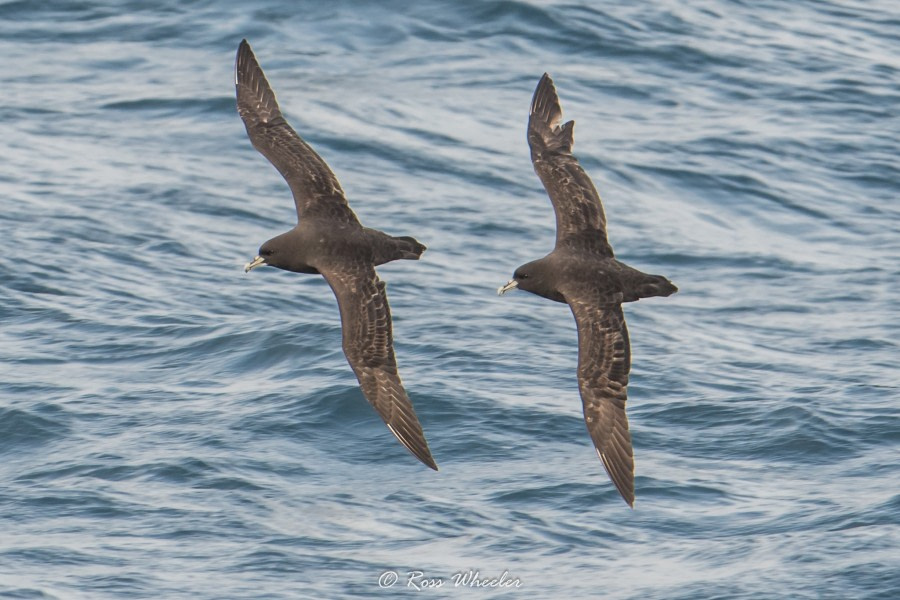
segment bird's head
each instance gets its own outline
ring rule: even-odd
[[[532,291],[530,288],[534,281],[532,264],[530,263],[516,269],[511,280],[506,284],[498,289],[498,295],[502,295],[514,289],[521,289],[525,291]]]
[[[511,280],[505,285],[498,289],[498,294],[502,295],[514,289],[520,289],[559,302],[565,302],[564,296],[556,290],[557,273],[549,262],[546,256],[545,258],[525,264],[516,269]]]
[[[295,229],[284,233],[269,240],[260,247],[258,255],[250,262],[244,266],[245,273],[259,266],[269,266],[288,271],[312,274],[320,273],[317,269],[309,264],[309,252],[303,243],[303,239]]]
[[[245,265],[244,269],[245,273],[259,266],[278,266],[278,257],[277,244],[273,243],[275,240],[269,240],[260,247],[258,255],[250,262]]]

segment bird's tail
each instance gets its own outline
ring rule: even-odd
[[[657,275],[646,275],[645,279],[641,281],[638,287],[638,298],[644,298],[658,296],[668,296],[678,291],[677,287],[665,277]]]
[[[416,239],[410,236],[392,237],[395,244],[396,256],[394,259],[402,259],[415,260],[419,259],[426,249],[426,246],[417,241]]]

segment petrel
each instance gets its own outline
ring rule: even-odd
[[[393,346],[391,316],[384,283],[375,272],[375,266],[399,259],[417,260],[427,248],[412,237],[396,237],[363,226],[350,208],[338,180],[323,159],[295,132],[282,115],[273,92],[247,41],[243,39],[237,52],[235,72],[237,107],[253,146],[274,165],[288,183],[296,206],[298,222],[294,228],[265,242],[254,259],[245,266],[245,272],[264,265],[300,273],[321,274],[331,287],[338,302],[342,325],[344,353],[358,380],[364,395],[399,441],[417,458],[430,468],[437,470],[419,421],[399,376]]]
[[[579,344],[578,379],[586,424],[596,450],[611,480],[630,507],[634,502],[634,474],[632,445],[626,413],[626,390],[631,363],[629,338],[621,303],[656,296],[669,296],[678,290],[666,277],[643,273],[615,259],[606,235],[606,221],[600,198],[592,182],[572,153],[574,120],[561,124],[562,112],[555,87],[549,75],[545,73],[536,88],[531,105],[527,134],[533,166],[548,193],[556,215],[556,241],[554,250],[541,259],[519,266],[509,282],[498,290],[499,294],[518,288],[557,302],[568,303],[576,322]]]

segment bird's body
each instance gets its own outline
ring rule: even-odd
[[[668,296],[678,289],[664,277],[644,273],[617,260],[607,239],[605,213],[593,184],[572,153],[574,121],[561,124],[562,110],[552,81],[546,73],[537,86],[531,107],[528,129],[528,139],[534,168],[550,197],[556,215],[557,231],[555,247],[547,256],[516,268],[513,279],[499,290],[500,295],[516,287],[554,301],[569,304],[575,318],[579,341],[578,381],[583,403],[585,422],[599,456],[613,483],[629,506],[634,503],[634,474],[632,445],[625,408],[627,383],[631,365],[630,343],[621,304],[652,296]]]
[[[417,260],[426,248],[412,237],[394,237],[380,231],[347,223],[334,223],[320,219],[305,219],[292,229],[269,241],[284,254],[276,266],[267,261],[268,265],[299,273],[316,274],[320,273],[319,267],[335,261],[360,260],[375,266],[402,259]],[[270,248],[264,244],[261,248],[260,257]]]
[[[619,304],[653,296],[665,295],[667,280],[659,276],[643,273],[614,258],[581,253],[567,249],[557,249],[543,258],[520,267],[520,275],[525,275],[526,282],[520,281],[517,287],[557,302],[568,303],[567,298],[577,299],[597,305]]]
[[[254,259],[246,265],[245,272],[264,265],[299,273],[321,274],[333,290],[341,313],[343,349],[365,396],[400,442],[417,458],[432,469],[437,469],[418,419],[400,379],[394,354],[391,317],[384,284],[375,272],[376,266],[398,259],[418,259],[426,248],[412,237],[396,237],[363,226],[349,206],[339,182],[325,162],[291,127],[283,117],[272,90],[247,41],[243,40],[237,52],[235,78],[238,110],[253,146],[275,166],[291,187],[299,221],[294,228],[265,242]]]

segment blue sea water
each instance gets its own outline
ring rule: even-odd
[[[892,1],[626,2],[489,0],[449,2],[19,1],[0,3],[0,82],[0,598],[363,598],[395,592],[410,597],[632,598],[637,599],[894,598],[900,586],[900,293],[900,14]],[[334,297],[322,278],[264,269],[241,273],[261,242],[291,227],[296,217],[286,184],[249,142],[234,106],[233,54],[244,36],[252,44],[289,120],[333,167],[362,223],[399,235],[414,235],[430,247],[421,261],[394,262],[378,269],[389,286],[399,367],[441,470],[433,473],[404,451],[365,402],[340,349],[340,324]],[[577,353],[574,323],[567,308],[527,294],[495,295],[517,265],[549,252],[555,235],[552,209],[531,165],[524,133],[531,93],[545,70],[556,80],[566,118],[576,119],[575,151],[603,195],[611,242],[622,261],[674,280],[680,293],[626,305],[634,360],[628,401],[637,471],[635,510],[628,509],[608,480],[585,431],[575,376]]]

